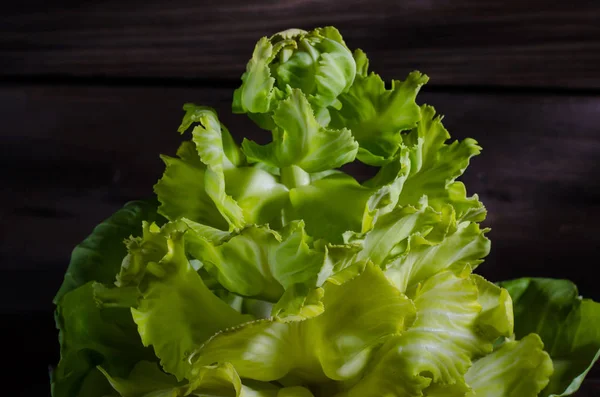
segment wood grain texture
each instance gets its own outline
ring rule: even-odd
[[[600,2],[593,0],[556,1],[428,0],[389,1],[385,0],[295,0],[291,1],[263,0],[247,3],[236,0],[176,1],[138,0],[124,2],[115,0],[99,2],[22,0],[4,7],[0,20],[0,76],[51,75],[225,79],[238,81],[257,39],[294,26],[307,29],[332,24],[341,30],[349,46],[363,48],[372,59],[373,68],[387,78],[403,78],[410,70],[417,69],[431,76],[431,85],[472,85],[522,87],[555,87],[600,89]]]
[[[189,101],[214,106],[237,139],[246,136],[265,142],[269,134],[255,128],[246,118],[229,112],[231,90],[170,88],[135,88],[40,86],[20,86],[0,88],[0,115],[5,127],[0,131],[3,151],[0,164],[4,170],[0,199],[0,254],[4,277],[15,280],[0,292],[0,310],[47,309],[65,270],[71,249],[87,235],[95,225],[129,200],[149,196],[163,169],[158,153],[173,154],[182,137],[175,131],[182,115],[181,104]],[[479,271],[493,280],[524,276],[567,277],[576,282],[584,295],[600,299],[596,279],[589,274],[597,263],[596,254],[600,241],[597,226],[600,222],[600,162],[600,97],[459,94],[429,93],[425,90],[420,96],[421,101],[434,105],[445,116],[444,121],[454,138],[474,137],[483,147],[483,153],[474,159],[463,179],[470,193],[478,193],[489,210],[487,224],[491,226],[492,252]],[[44,291],[48,296],[24,294],[23,299],[11,299],[33,273],[38,291]],[[352,171],[359,177],[365,177],[369,170],[356,165]]]

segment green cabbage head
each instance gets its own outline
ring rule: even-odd
[[[165,170],[152,200],[131,202],[95,228],[91,235],[75,248],[62,286],[55,299],[57,324],[60,331],[61,360],[51,373],[53,397],[160,397],[193,396],[252,397],[510,397],[567,396],[576,391],[600,352],[600,304],[580,297],[574,285],[566,280],[531,278],[492,283],[475,272],[491,249],[486,229],[480,226],[487,213],[477,195],[468,195],[464,184],[457,180],[481,149],[474,139],[452,140],[433,107],[416,102],[417,93],[429,78],[417,71],[387,84],[369,69],[367,57],[361,50],[350,51],[335,27],[324,27],[309,32],[292,29],[259,40],[233,99],[233,113],[247,113],[272,139],[265,146],[246,139],[238,145],[213,108],[187,103],[179,132],[187,135],[174,157],[164,155]],[[374,168],[372,178],[360,182],[340,168],[357,160]]]

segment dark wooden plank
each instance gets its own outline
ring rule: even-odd
[[[394,2],[383,0],[361,1],[300,0],[294,1],[264,0],[249,3],[238,0],[198,1],[180,0],[165,2],[156,0],[123,2],[115,0],[93,2],[24,0],[6,5],[0,17],[0,76],[38,75],[206,78],[239,79],[256,41],[261,37],[292,27],[309,29],[317,26],[332,25],[340,28],[350,46],[363,48],[370,55],[374,69],[387,78],[402,78],[409,70],[418,69],[432,77],[432,84],[558,87],[600,89],[600,2],[593,0],[576,0],[568,2],[529,1],[417,0]]]
[[[57,364],[59,357],[59,351],[58,334],[55,328],[52,311],[34,311],[32,312],[8,313],[1,313],[3,324],[3,338],[20,348],[9,350],[7,348],[5,360],[13,369],[10,374],[11,380],[15,385],[13,395],[17,396],[40,397],[50,397],[49,367]],[[23,368],[29,368],[25,372]]]

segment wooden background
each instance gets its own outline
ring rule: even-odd
[[[492,253],[479,270],[492,281],[529,275],[568,278],[579,284],[581,294],[600,300],[597,275],[600,219],[600,5],[599,1],[383,0],[355,1],[329,0],[257,1],[250,3],[239,0],[107,1],[68,0],[58,1],[24,0],[4,5],[0,17],[0,120],[1,124],[0,265],[3,285],[0,289],[0,312],[7,342],[17,348],[5,358],[17,374],[25,374],[18,396],[48,395],[47,366],[58,361],[58,344],[53,324],[51,299],[59,287],[72,248],[98,223],[130,199],[149,196],[163,169],[158,153],[172,154],[182,138],[175,132],[182,115],[181,106],[185,101],[214,106],[237,138],[258,134],[243,116],[230,115],[231,96],[257,39],[284,29],[334,25],[340,29],[350,47],[362,47],[370,57],[372,68],[387,78],[402,78],[416,68],[432,78],[419,97],[445,115],[445,124],[454,138],[474,137],[484,147],[463,178],[470,192],[478,193],[489,210],[487,225],[491,227]],[[600,396],[600,375],[592,374],[579,396]]]

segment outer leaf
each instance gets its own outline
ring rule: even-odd
[[[379,217],[372,230],[367,233],[364,238],[363,249],[359,254],[358,258],[364,260],[368,259],[385,270],[386,266],[393,258],[402,254],[406,251],[409,245],[409,238],[414,235],[427,236],[436,226],[445,229],[444,223],[441,214],[436,212],[430,207],[423,203],[420,209],[413,207],[399,207],[391,212]],[[430,236],[436,239],[444,236],[438,236],[439,232],[435,232]]]
[[[250,391],[242,385],[242,382],[235,369],[232,365],[228,363],[217,364],[194,368],[190,376],[191,380],[189,387],[192,396],[232,396],[241,397]],[[261,394],[257,393],[258,397],[273,395],[274,393]],[[275,391],[273,386],[271,390]]]
[[[216,276],[219,283],[230,291],[243,296],[260,298],[275,301],[283,294],[283,287],[274,279],[270,269],[269,253],[281,240],[280,235],[265,227],[257,227],[251,226],[238,233],[229,236],[227,240],[219,244],[214,244],[207,240],[188,232],[186,237],[188,244],[188,250],[192,256],[198,259]]]
[[[217,332],[248,320],[248,316],[243,316],[213,294],[207,288],[186,257],[182,233],[173,231],[167,240],[167,250],[159,262],[150,261],[146,264],[145,275],[140,287],[142,296],[139,306],[131,309],[134,320],[138,327],[138,331],[145,346],[152,345],[164,369],[181,380],[189,375],[190,365],[185,359],[188,354]]]
[[[482,258],[488,255],[490,248],[490,242],[484,235],[489,229],[481,230],[478,224],[466,222],[456,225],[453,212],[444,211],[440,216],[436,228],[447,231],[441,240],[426,238],[412,238],[409,245],[404,252],[387,264],[386,276],[403,292],[414,288],[418,283],[443,270],[455,266],[463,266],[468,265],[474,268],[480,263]]]
[[[323,313],[324,309],[323,299],[324,293],[323,288],[310,288],[305,284],[295,284],[286,289],[280,300],[273,307],[272,314],[283,321],[299,321],[317,316]]]
[[[114,391],[110,384],[102,373],[102,372],[97,369],[92,369],[84,379],[79,390],[79,394],[75,396],[95,397],[105,397],[114,395]],[[52,393],[57,393],[55,388],[54,390],[53,388]]]
[[[381,271],[373,266],[368,266],[361,275],[339,286],[328,283],[324,288],[324,313],[306,321],[283,323],[272,320],[265,320],[249,324],[217,335],[194,354],[195,366],[215,362],[231,362],[238,371],[241,377],[265,381],[279,380],[283,383],[297,384],[302,381],[310,383],[321,382],[331,379],[340,380],[355,377],[364,370],[374,349],[390,336],[400,331],[414,319],[414,307],[408,299],[388,283]]]
[[[191,376],[192,380],[185,383],[177,382],[175,378],[162,372],[156,364],[142,361],[138,363],[131,373],[127,378],[112,377],[104,371],[103,372],[114,388],[123,397],[155,397],[202,396],[275,397],[284,390],[270,384],[254,382],[250,385],[243,384],[233,367],[229,364],[215,365],[196,368]]]
[[[371,229],[373,223],[377,217],[393,210],[396,206],[405,182],[409,174],[411,165],[409,157],[409,151],[407,147],[402,146],[397,156],[390,162],[382,167],[375,177],[365,182],[363,185],[373,190],[373,193],[368,201],[368,215],[363,222],[363,231]]]
[[[194,123],[201,123],[211,130],[210,132],[204,132],[204,136],[199,139],[207,139],[207,143],[212,145],[218,150],[213,154],[214,160],[205,159],[204,164],[207,161],[218,164],[224,164],[224,168],[238,167],[243,165],[245,159],[241,151],[234,141],[227,128],[218,121],[215,110],[211,108],[195,105],[191,103],[185,103],[183,108],[186,112],[178,130],[182,134]],[[222,147],[222,153],[220,153],[219,147]],[[223,159],[222,155],[226,156]]]
[[[479,329],[490,339],[494,339],[501,336],[508,337],[512,337],[514,330],[514,317],[512,300],[507,290],[499,287],[486,280],[482,277],[478,275],[471,275],[478,288],[479,294],[478,301],[482,306],[482,310],[477,321]]]
[[[291,214],[291,219],[302,219],[306,224],[307,233],[316,238],[323,238],[332,243],[338,244],[343,242],[343,234],[347,231],[361,232],[363,227],[363,220],[365,216],[366,204],[373,191],[360,185],[355,179],[347,175],[339,173],[318,180],[308,185],[298,187],[290,190]]]
[[[390,225],[384,225],[385,222],[390,223],[390,219],[399,215],[388,215],[396,206],[397,199],[409,169],[395,168],[396,176],[381,180],[382,186],[362,186],[354,178],[342,173],[333,173],[306,185],[297,187],[290,190],[290,201],[291,207],[288,213],[291,219],[302,219],[306,224],[306,229],[308,233],[316,238],[322,238],[333,243],[347,243],[354,240],[361,241],[365,238],[365,234],[374,228],[374,223],[380,222],[375,231],[371,232],[371,237],[366,237],[365,251],[361,255],[361,259],[370,258],[372,254],[388,256],[392,252],[383,250],[380,254],[372,251],[375,239],[383,236],[375,237],[380,233],[389,232]],[[387,240],[388,249],[396,245],[406,237],[394,237],[396,244]],[[431,224],[438,222],[440,215],[432,215]],[[384,258],[372,259],[378,264]],[[430,207],[429,212],[435,212]],[[427,207],[427,203],[421,205]],[[428,231],[422,230],[423,234]]]
[[[129,311],[122,308],[98,308],[94,299],[92,281],[64,295],[57,310],[57,322],[61,330],[61,360],[52,374],[52,396],[57,397],[87,397],[90,390],[102,390],[107,382],[94,374],[96,365],[101,365],[109,372],[118,376],[125,376],[137,361],[154,359],[152,351],[144,348],[137,333]]]
[[[417,320],[413,325],[401,338],[405,363],[413,363],[413,374],[431,373],[433,383],[453,384],[459,383],[469,367],[471,358],[491,351],[492,347],[491,341],[479,334],[476,323],[482,308],[478,300],[479,296],[477,286],[467,269],[457,276],[451,271],[441,272],[428,279],[416,293],[414,300],[417,307]],[[423,351],[423,344],[430,348]],[[440,310],[445,314],[440,317]]]
[[[220,229],[227,229],[229,225],[218,210],[215,204],[205,190],[205,184],[206,166],[200,160],[192,142],[184,142],[180,147],[177,153],[179,159],[166,156],[160,156],[167,165],[163,176],[153,188],[161,204],[159,208],[160,214],[171,220],[176,220],[182,217]]]
[[[278,178],[270,173],[255,166],[256,167],[244,167],[226,170],[225,169],[226,193],[234,198],[243,212],[243,217],[247,224],[256,224],[260,225],[268,223],[273,227],[282,227],[285,221],[284,214],[284,209],[289,201],[289,191],[287,187],[280,182]]]
[[[61,347],[61,361],[52,374],[52,392],[54,397],[91,395],[91,390],[101,392],[107,382],[95,371],[95,365],[105,361],[110,368],[122,364],[121,369],[126,370],[136,356],[152,357],[151,353],[144,350],[135,331],[135,327],[128,311],[116,309],[101,310],[97,307],[93,298],[92,280],[108,283],[112,282],[128,250],[122,240],[141,232],[142,219],[163,220],[156,213],[157,202],[152,201],[137,201],[129,203],[95,228],[91,234],[73,250],[70,263],[62,285],[54,300],[57,305],[55,316]],[[122,360],[117,357],[114,346],[129,346],[133,346]],[[121,324],[122,329],[116,328],[115,323]],[[96,331],[90,333],[88,327]]]
[[[410,176],[405,183],[399,199],[399,204],[416,204],[423,195],[427,195],[431,206],[438,210],[444,205],[448,203],[452,204],[456,211],[459,220],[481,221],[485,218],[485,209],[478,199],[477,194],[467,199],[465,188],[463,184],[454,180],[461,175],[469,164],[470,158],[480,153],[481,149],[473,139],[466,139],[460,142],[455,141],[447,146],[444,142],[451,137],[441,122],[442,118],[436,117],[434,108],[425,104],[421,109],[421,120],[416,128],[404,138],[404,144],[412,148]]]
[[[203,125],[195,127],[193,131],[193,142],[184,142],[178,150],[178,159],[162,156],[167,166],[164,175],[155,186],[155,191],[161,203],[160,212],[172,221],[184,218],[222,230],[242,227],[247,223],[264,223],[271,222],[275,225],[282,225],[282,210],[288,200],[288,189],[268,172],[259,168],[241,166],[243,157],[225,127],[219,124],[215,113],[209,108],[197,107],[187,104],[187,112],[179,131],[185,131],[192,121],[202,121]]]
[[[126,241],[128,253],[122,262],[121,268],[116,277],[115,285],[119,287],[137,288],[146,274],[147,263],[160,261],[167,251],[167,241],[160,233],[160,228],[155,224],[142,221],[142,237],[132,237]],[[108,294],[102,293],[100,294],[105,296]]]
[[[555,370],[546,389],[542,392],[541,396],[568,396],[576,392],[586,376],[600,356],[600,304],[588,299],[579,298],[576,286],[567,280],[536,278],[523,278],[500,283],[510,292],[514,302],[515,324],[515,333],[518,338],[531,332],[535,332],[539,334],[553,361]]]
[[[375,165],[382,165],[390,161],[399,149],[402,139],[400,132],[415,127],[421,116],[419,108],[415,102],[416,96],[421,86],[428,81],[428,77],[418,72],[412,72],[405,81],[393,81],[391,90],[386,90],[383,80],[376,74],[372,73],[366,77],[358,76],[348,92],[338,97],[342,105],[339,110],[330,110],[331,120],[330,127],[340,129],[349,128],[359,144],[358,159],[366,164]]]
[[[476,361],[466,374],[465,379],[472,389],[471,393],[467,394],[468,397],[535,397],[548,383],[549,378],[553,370],[552,361],[547,353],[543,351],[543,343],[537,334],[529,334],[519,341],[509,341],[505,343],[496,351]]]
[[[182,218],[177,222],[172,225],[179,230],[183,230],[188,229],[192,232],[187,235],[191,238],[201,238],[205,240],[209,241],[215,244],[220,244],[229,239],[232,233],[225,231],[221,230],[199,223],[190,220],[186,218]]]
[[[251,60],[247,64],[246,71],[242,76],[242,86],[234,92],[233,105],[233,113],[266,113],[272,110],[272,103],[273,99],[281,94],[280,90],[274,87],[275,81],[270,72],[269,65],[277,55],[277,51],[281,50],[281,46],[274,48],[270,41],[267,37],[263,37],[258,42],[255,47]]]
[[[367,77],[368,73],[369,61],[365,53],[360,49],[356,49],[353,53],[353,57],[355,61],[356,64],[357,76],[363,77]]]
[[[463,384],[456,384],[448,385],[438,384],[434,384],[423,390],[423,396],[428,397],[473,397],[473,395],[470,388]]]
[[[179,386],[176,378],[163,372],[156,362],[140,361],[135,366],[126,378],[112,376],[102,368],[99,368],[114,389],[123,397],[142,397],[152,392],[161,391],[170,391]]]
[[[322,127],[318,122],[308,101],[300,89],[292,89],[288,98],[282,101],[273,114],[273,119],[278,128],[273,135],[273,142],[265,146],[260,146],[252,141],[244,140],[243,145],[244,152],[250,161],[260,161],[272,166],[282,168],[295,165],[310,173],[320,172],[340,167],[345,164],[354,160],[359,146],[348,129],[335,130]]]
[[[72,253],[70,263],[59,291],[54,299],[54,303],[59,304],[62,297],[67,293],[91,281],[106,283],[112,282],[121,265],[121,262],[127,253],[127,249],[123,241],[132,235],[139,235],[142,230],[142,220],[159,221],[159,217],[156,213],[157,203],[153,200],[150,201],[134,201],[127,204],[93,229],[93,232],[82,242],[76,246]]]
[[[356,384],[339,396],[378,396],[387,395],[420,396],[423,389],[432,383],[436,383],[464,388],[463,377],[471,364],[471,358],[491,351],[493,345],[480,335],[475,326],[481,307],[477,301],[478,295],[476,284],[469,278],[468,270],[456,276],[452,271],[444,271],[428,279],[416,293],[414,300],[417,310],[417,317],[413,325],[402,334],[388,340],[375,357],[367,374]]]
[[[306,234],[303,221],[293,221],[283,231],[283,241],[270,252],[271,271],[275,279],[286,289],[291,287],[296,284],[307,284],[311,286],[316,286],[318,275],[324,263],[326,252],[313,249],[309,246],[312,239]]]
[[[219,211],[228,222],[230,230],[243,227],[245,223],[242,210],[234,199],[226,193],[224,171],[226,169],[233,168],[237,165],[227,156],[227,152],[236,154],[230,154],[238,163],[240,156],[227,129],[219,122],[216,112],[211,108],[196,106],[192,104],[185,104],[184,109],[187,113],[179,130],[182,134],[189,125],[186,119],[189,113],[193,113],[192,120],[201,123],[192,130],[193,141],[196,145],[200,160],[207,166],[204,178],[206,194],[212,199]]]
[[[239,295],[278,303],[273,314],[280,316],[286,315],[306,317],[319,314],[322,310],[321,294],[315,289],[319,287],[330,277],[352,265],[352,260],[355,256],[356,248],[352,246],[331,246],[321,244],[314,246],[311,238],[305,233],[303,221],[293,221],[278,233],[265,226],[261,227],[251,226],[230,235],[220,241],[212,241],[196,233],[192,221],[185,222],[192,227],[186,234],[187,249],[190,254],[201,261],[209,272],[228,290]]]

